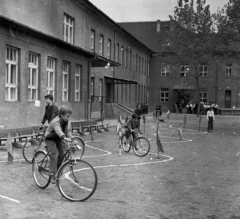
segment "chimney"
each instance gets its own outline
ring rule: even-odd
[[[159,23],[162,21],[158,20],[157,21],[157,33],[159,33],[161,28],[161,24]]]

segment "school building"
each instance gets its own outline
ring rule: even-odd
[[[182,63],[175,63],[171,65],[166,65],[158,54],[159,49],[164,41],[165,32],[171,31],[172,26],[170,21],[162,21],[159,20],[151,22],[129,22],[119,23],[121,26],[155,52],[151,54],[149,86],[149,106],[153,111],[158,101],[164,110],[170,109],[173,110],[173,105],[182,98],[183,93],[186,98],[185,103],[189,100],[197,101],[197,96],[200,95],[200,99],[202,102],[217,103],[222,110],[228,112],[229,110],[229,114],[239,114],[240,112],[231,110],[229,109],[240,108],[240,76],[239,72],[240,67],[239,62],[235,57],[224,58],[216,64],[215,60],[207,60],[207,62],[199,63],[199,69],[201,77],[199,79],[199,84],[200,92],[196,93],[196,84],[193,78],[189,77],[189,71],[191,71],[191,67]]]
[[[0,87],[1,91],[0,98],[0,125],[4,125],[8,128],[15,127],[22,127],[40,123],[44,112],[45,105],[44,96],[49,93],[54,94],[54,101],[58,106],[66,105],[73,109],[72,120],[85,120],[94,117],[111,117],[125,108],[134,108],[138,102],[147,102],[149,86],[149,69],[151,49],[127,31],[87,0],[10,0],[2,0],[0,10],[0,67],[1,71],[0,80]],[[40,101],[40,107],[35,106],[35,101]]]

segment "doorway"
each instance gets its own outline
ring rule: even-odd
[[[231,90],[225,90],[225,108],[231,108]]]

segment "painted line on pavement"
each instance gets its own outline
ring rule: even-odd
[[[20,203],[20,201],[15,199],[9,198],[10,197],[0,195],[0,198],[6,199],[17,203]]]

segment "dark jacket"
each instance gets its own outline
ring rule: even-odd
[[[48,104],[45,108],[45,113],[42,120],[42,124],[44,124],[47,120],[49,124],[50,124],[53,119],[58,116],[58,108],[56,104],[55,106],[54,102],[51,106],[49,105]]]

